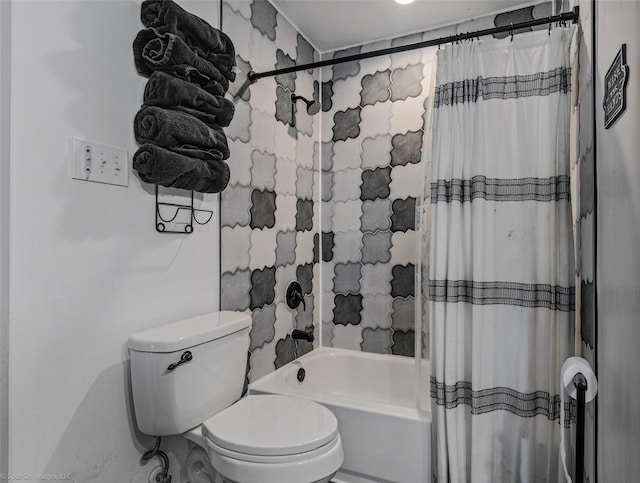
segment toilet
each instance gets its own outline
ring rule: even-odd
[[[282,395],[253,395],[242,398],[252,316],[238,312],[222,311],[183,320],[132,335],[128,343],[131,359],[131,380],[137,425],[143,433],[154,436],[182,435],[192,443],[184,466],[190,483],[328,483],[342,464],[344,456],[336,418],[328,409],[310,400]]]

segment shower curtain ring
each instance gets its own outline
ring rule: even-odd
[[[550,37],[551,33],[552,23],[551,19],[551,15],[549,15],[549,19],[548,24],[549,22],[548,29],[548,34]]]
[[[513,28],[513,22],[511,22],[510,27],[511,43],[513,40],[513,35],[514,37]]]

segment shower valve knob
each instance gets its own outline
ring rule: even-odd
[[[286,301],[289,308],[294,309],[298,307],[302,302],[303,310],[306,310],[306,306],[303,293],[300,284],[296,281],[292,281],[287,288],[286,295]]]

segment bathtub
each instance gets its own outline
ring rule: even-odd
[[[321,348],[313,351],[272,373],[252,383],[249,387],[249,394],[285,394],[311,399],[329,408],[337,417],[345,455],[344,464],[332,481],[336,483],[425,483],[431,481],[431,446],[430,435],[431,427],[430,412],[416,409],[415,380],[415,360],[405,357],[364,353],[339,349]],[[296,377],[300,368],[305,370],[305,381],[299,382]],[[423,377],[427,378],[428,367],[423,366]]]

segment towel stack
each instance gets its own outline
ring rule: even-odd
[[[234,113],[234,104],[223,97],[229,86],[235,79],[235,51],[231,40],[223,33],[198,17],[186,11],[171,0],[145,0],[141,7],[141,19],[146,28],[140,31],[133,43],[134,59],[139,73],[150,78],[145,88],[143,105],[135,117],[134,128],[136,140],[141,146],[133,157],[133,167],[144,182],[208,193],[220,192],[227,186],[230,173],[226,160],[230,154],[223,128],[229,125]]]

